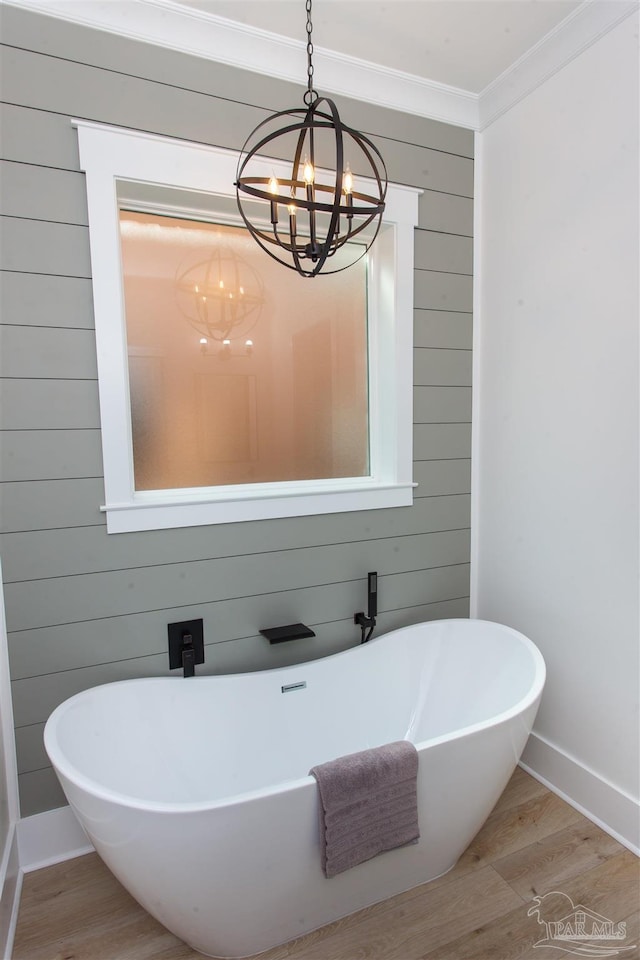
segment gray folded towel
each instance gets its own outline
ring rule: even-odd
[[[418,840],[420,835],[417,812],[417,780],[418,756],[415,747],[407,741],[400,741],[352,754],[313,767],[309,772],[317,780],[320,798],[321,842],[322,867],[327,877],[331,877],[383,852]]]

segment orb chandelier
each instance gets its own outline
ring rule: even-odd
[[[180,311],[195,330],[199,332],[204,340],[212,340],[227,346],[232,339],[244,338],[254,327],[260,315],[265,300],[263,279],[251,264],[238,255],[231,247],[220,245],[203,257],[180,268],[175,277],[176,294]]]
[[[249,135],[239,157],[235,186],[239,211],[250,233],[262,249],[279,262],[306,277],[339,272],[351,266],[365,254],[378,234],[385,205],[387,174],[383,158],[373,143],[364,135],[342,123],[334,101],[318,95],[313,86],[311,0],[306,0],[307,66],[308,85],[303,97],[304,107],[277,112],[260,123]],[[277,158],[293,156],[287,176],[264,176],[264,163],[255,164],[259,154]],[[351,170],[351,164],[367,181],[367,193],[360,189]],[[270,223],[258,213],[252,200],[263,201],[258,209],[269,210]],[[323,170],[316,167],[316,158],[321,158]],[[343,251],[334,263],[330,260],[338,251]],[[359,241],[349,247],[344,246],[357,237]],[[336,172],[326,172],[327,165]]]

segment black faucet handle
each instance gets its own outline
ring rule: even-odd
[[[183,669],[185,676],[194,676],[196,666],[205,662],[203,619],[192,619],[168,624],[169,670]]]
[[[189,632],[185,632],[182,636],[182,644],[181,657],[184,673],[184,677],[193,677],[195,674],[195,650],[193,644],[193,637]]]

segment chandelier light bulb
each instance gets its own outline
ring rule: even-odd
[[[303,177],[306,184],[309,185],[313,184],[315,174],[313,165],[309,162],[308,158],[305,158],[304,166],[303,171]]]

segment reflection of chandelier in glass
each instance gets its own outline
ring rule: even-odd
[[[245,337],[252,330],[260,315],[264,301],[264,285],[260,275],[251,264],[239,257],[230,247],[218,246],[204,258],[179,270],[176,276],[176,294],[180,311],[194,328],[206,339],[224,343],[236,338]]]

